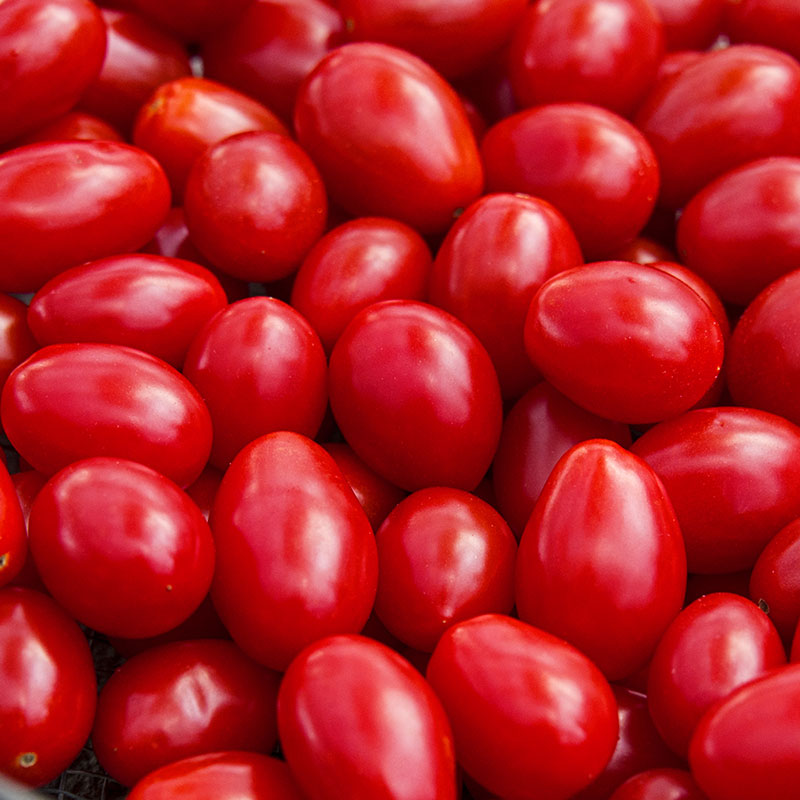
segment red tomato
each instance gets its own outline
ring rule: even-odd
[[[23,515],[15,487],[4,464],[0,464],[0,586],[4,586],[18,576],[24,565],[28,554],[28,544],[26,528],[26,521]]]
[[[206,520],[210,518],[210,511],[224,472],[210,465],[207,465],[196,480],[184,489],[196,504]]]
[[[324,58],[300,87],[295,107],[294,124],[298,139],[320,169],[332,200],[349,213],[359,216],[386,216],[400,220],[425,233],[444,232],[458,212],[479,196],[483,183],[483,170],[474,137],[462,103],[453,89],[430,66],[403,50],[382,44],[356,43],[342,46]]]
[[[648,704],[653,721],[667,744],[685,759],[693,731],[705,711],[740,686],[765,674],[772,669],[786,663],[786,654],[777,631],[763,611],[751,601],[736,594],[712,593],[699,598],[683,610],[673,621],[662,637],[650,663],[647,688]]]
[[[533,293],[552,275],[583,262],[578,242],[563,215],[546,201],[520,194],[494,194],[484,196],[468,207],[451,228],[437,253],[428,288],[429,301],[453,314],[475,333],[489,352],[496,369],[504,397],[516,398],[534,384],[539,376],[525,353],[523,334],[525,318]]]
[[[89,260],[137,249],[151,238],[166,216],[170,201],[169,186],[163,171],[155,160],[143,151],[125,144],[114,142],[63,141],[29,145],[0,155],[0,288],[6,291],[34,291],[61,271]]]
[[[274,747],[277,738],[276,705],[280,677],[250,660],[231,642],[216,640],[199,640],[167,644],[144,652],[128,660],[111,676],[100,693],[92,736],[92,743],[99,762],[112,777],[129,787],[154,770],[187,757],[226,750],[243,750],[267,753]]]
[[[748,408],[709,408],[692,411],[651,428],[633,444],[632,450],[646,461],[662,479],[676,512],[685,541],[689,571],[700,573],[727,573],[752,567],[764,546],[781,528],[800,515],[800,428],[778,416]]]
[[[16,146],[46,141],[69,140],[83,140],[94,141],[98,140],[123,141],[122,135],[108,123],[100,118],[82,111],[70,111],[41,126],[36,128],[15,142]]]
[[[679,208],[699,190],[719,175],[749,161],[772,155],[800,155],[800,64],[788,55],[769,48],[749,45],[737,45],[708,53],[670,79],[657,83],[637,114],[636,123],[652,145],[661,168],[662,183],[659,203],[669,208]]]
[[[618,735],[618,722],[615,698],[605,678],[588,658],[564,641],[523,622],[502,615],[488,614],[454,625],[442,636],[429,662],[427,677],[443,704],[453,727],[458,759],[465,771],[482,785],[501,796],[527,800],[567,798],[590,783],[602,771],[612,755]]]
[[[560,2],[536,3],[530,6],[512,41],[509,59],[509,72],[515,96],[521,107],[560,102],[585,102],[606,108],[622,115],[627,115],[635,110],[652,83],[664,51],[664,35],[661,22],[649,0],[560,0]]]
[[[709,47],[721,32],[723,16],[727,6],[726,0],[649,0],[662,22],[666,41],[667,49],[671,51],[692,50],[703,50]]]
[[[228,304],[225,294],[216,278],[205,268],[191,262],[146,254],[133,254],[108,257],[68,269],[50,280],[37,292],[30,304],[27,318],[31,331],[41,346],[70,342],[104,342],[129,346],[151,354],[180,369],[192,340],[201,327],[219,310]]]
[[[626,678],[647,662],[667,626],[682,608],[686,584],[686,562],[682,537],[670,500],[654,472],[639,458],[609,440],[592,440],[576,445],[561,458],[548,479],[521,538],[516,567],[516,604],[520,618],[571,642],[594,661],[610,680]]]
[[[794,664],[773,671],[766,676],[744,685],[709,710],[700,721],[690,744],[689,759],[692,774],[702,790],[713,800],[794,800],[800,780],[800,739],[794,735],[800,725],[800,665]]]
[[[209,412],[198,393],[182,375],[161,360],[137,350],[116,345],[80,343],[48,346],[38,351],[12,373],[3,390],[0,415],[4,429],[16,449],[36,469],[49,475],[79,459],[95,456],[110,456],[130,459],[151,467],[183,487],[195,480],[207,462],[212,434]]]
[[[282,671],[302,648],[325,635],[360,632],[372,608],[377,582],[377,556],[373,532],[361,507],[332,458],[320,446],[297,433],[277,432],[261,437],[240,451],[226,472],[212,508],[211,522],[218,554],[212,594],[219,615],[239,646],[261,663]]]
[[[241,751],[226,751],[186,758],[159,768],[139,780],[127,796],[128,800],[163,800],[170,797],[180,797],[184,800],[205,800],[209,797],[219,800],[303,800],[287,765],[278,759],[260,754]]]
[[[691,408],[711,386],[721,369],[724,348],[722,332],[709,306],[684,282],[652,267],[624,262],[599,262],[563,272],[547,281],[533,297],[525,324],[525,346],[532,361],[554,386],[579,405],[600,416],[630,423],[651,423],[671,417]]]
[[[19,472],[13,473],[10,477],[15,490],[21,511],[27,540],[27,529],[31,506],[36,495],[46,482],[48,477],[34,470],[27,469]],[[48,592],[41,579],[32,557],[28,555],[25,559],[21,569],[8,585],[23,587],[47,594]],[[26,542],[26,551],[29,546]]]
[[[674,262],[677,258],[675,253],[655,240],[645,236],[639,236],[609,256],[613,260],[620,260],[643,264],[647,264],[655,262]]]
[[[82,631],[51,598],[20,587],[0,589],[0,684],[4,688],[0,694],[0,772],[36,787],[48,782],[69,766],[86,742],[90,732],[96,704],[96,681],[91,652]]]
[[[323,419],[327,400],[325,355],[318,337],[306,320],[291,307],[274,298],[254,297],[232,304],[212,318],[195,337],[184,363],[184,375],[199,391],[210,411],[214,432],[210,461],[223,470],[244,446],[263,434],[281,430],[295,431],[309,437],[315,436]]]
[[[363,310],[351,321],[336,344],[330,358],[329,387],[331,408],[345,440],[368,465],[391,482],[409,491],[430,486],[450,486],[467,490],[474,489],[488,469],[498,441],[502,420],[501,400],[497,378],[489,356],[475,336],[459,321],[440,309],[417,301],[382,301]]]
[[[424,300],[432,261],[431,251],[423,238],[413,229],[401,222],[383,218],[366,217],[350,221],[336,227],[319,240],[305,258],[295,278],[291,292],[291,304],[314,326],[328,354],[347,324],[357,312],[374,302],[390,299]]]
[[[630,778],[612,794],[609,800],[708,800],[707,796],[700,789],[688,771],[680,769],[652,769],[638,774]]]
[[[3,99],[3,110],[0,122],[0,142],[5,143],[70,110],[99,71],[103,62],[106,46],[106,29],[99,9],[90,0],[5,0],[0,20],[0,95]]]
[[[316,167],[302,149],[285,135],[258,130],[239,134],[223,140],[207,149],[194,163],[186,185],[184,210],[186,222],[193,242],[210,261],[226,273],[248,281],[270,281],[287,276],[297,269],[310,248],[323,233],[327,210],[325,190]]]
[[[0,292],[0,390],[11,372],[37,349],[37,343],[30,330],[27,320],[28,307],[18,299]]]
[[[732,42],[755,42],[783,50],[800,60],[800,8],[794,0],[741,0],[741,2],[728,2],[725,7],[724,30]]]
[[[437,697],[421,675],[405,660],[385,646],[362,636],[329,636],[309,646],[291,663],[282,681],[278,698],[278,721],[281,745],[292,773],[309,800],[348,800],[368,797],[373,800],[454,800],[457,796],[453,739],[448,720]]]
[[[430,488],[417,491],[399,503],[382,524],[376,535],[379,580],[374,610],[387,629],[401,641],[419,650],[432,651],[444,631],[457,622],[486,613],[509,614],[514,603],[514,565],[518,546],[506,522],[488,503],[462,490],[445,488]]]
[[[585,256],[591,259],[602,258],[637,236],[651,215],[658,191],[659,171],[653,150],[640,132],[624,119],[603,108],[577,103],[565,103],[540,106],[517,113],[495,124],[484,136],[481,145],[488,189],[497,192],[522,192],[547,200],[563,213],[576,235]]]
[[[191,42],[199,41],[209,36],[216,36],[226,26],[240,17],[249,0],[230,0],[222,4],[216,0],[171,0],[166,4],[158,0],[126,0],[136,11],[151,19],[160,26]]]
[[[53,597],[80,622],[104,634],[126,637],[146,637],[166,632],[185,620],[200,604],[210,588],[214,567],[214,544],[208,525],[197,507],[175,484],[144,465],[119,459],[96,458],[77,461],[55,475],[35,496],[29,523],[31,552],[41,577]]]

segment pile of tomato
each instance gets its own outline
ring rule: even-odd
[[[58,778],[89,742],[103,770],[139,800],[797,800],[800,781],[800,2],[790,0],[391,0],[0,0],[0,418],[8,466],[0,465],[0,775],[39,788]],[[110,642],[123,663],[100,688],[87,636]]]

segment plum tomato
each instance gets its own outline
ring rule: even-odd
[[[46,141],[69,140],[86,140],[91,141],[102,140],[122,142],[123,138],[120,132],[103,119],[85,112],[73,110],[62,115],[28,133],[14,142],[15,146],[19,146]]]
[[[30,330],[27,319],[28,306],[16,297],[0,292],[0,391],[13,370],[37,350],[37,342]]]
[[[672,52],[693,50],[698,51],[707,49],[717,38],[722,29],[723,17],[726,7],[732,5],[725,0],[650,0],[651,3],[663,26],[667,50]]]
[[[14,484],[5,465],[0,463],[0,586],[4,586],[18,576],[29,556],[28,551],[28,540],[25,520]]]
[[[793,0],[742,0],[738,2],[728,2],[725,7],[724,31],[733,43],[746,42],[764,44],[784,51],[800,60],[800,6]]]
[[[290,664],[281,683],[278,698],[278,725],[282,750],[294,777],[308,800],[348,800],[368,797],[377,800],[454,800],[457,796],[455,758],[452,733],[442,705],[427,682],[410,663],[384,645],[361,636],[341,635],[323,638],[303,650]]]
[[[640,773],[631,777],[610,796],[607,800],[708,800],[706,794],[702,792],[690,773],[684,769],[668,768],[655,768]]]
[[[472,332],[454,317],[434,306],[414,301],[395,300],[376,303],[361,311],[349,324],[334,347],[329,363],[329,391],[332,413],[346,441],[365,462],[387,480],[409,491],[436,485],[473,490],[488,470],[498,441],[502,423],[501,399],[497,377],[489,355]]]
[[[224,27],[233,22],[241,15],[250,0],[229,0],[223,4],[215,0],[171,0],[166,4],[158,0],[125,0],[124,5],[129,6],[161,27],[191,43],[196,43],[210,36],[217,36]]]

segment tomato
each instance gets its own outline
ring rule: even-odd
[[[667,49],[671,51],[703,50],[709,47],[721,32],[723,17],[727,7],[731,5],[724,0],[649,0],[663,25]]]
[[[642,134],[627,121],[606,109],[579,103],[544,105],[518,112],[491,127],[482,140],[481,153],[485,165],[487,188],[494,192],[521,192],[549,201],[564,215],[575,233],[585,256],[590,259],[601,258],[638,236],[651,214],[659,188],[659,172],[654,153]]]
[[[157,0],[125,0],[138,12],[151,19],[158,25],[191,42],[199,41],[209,36],[216,36],[223,27],[235,21],[242,13],[249,0],[232,0],[223,4],[215,0],[172,0],[167,5]]]
[[[114,456],[133,460],[151,467],[183,487],[195,480],[207,462],[212,434],[209,412],[198,393],[182,375],[161,360],[137,350],[117,345],[80,343],[48,346],[39,350],[12,373],[3,390],[0,415],[4,429],[13,445],[34,468],[49,475],[77,460],[93,456]]]
[[[630,778],[612,794],[609,800],[709,800],[699,788],[689,772],[681,769],[651,769],[638,774]]]
[[[561,0],[556,3],[537,3],[530,6],[512,41],[509,59],[509,73],[515,96],[521,107],[560,102],[583,102],[598,105],[625,116],[634,111],[654,80],[664,49],[664,34],[660,19],[648,0]]]
[[[685,542],[689,572],[726,573],[751,568],[764,546],[781,528],[800,515],[800,428],[776,415],[748,408],[710,408],[694,410],[653,427],[633,444],[632,450],[652,467],[664,484],[678,518]]]
[[[294,123],[298,140],[320,169],[332,200],[354,216],[388,216],[409,224],[424,234],[445,231],[455,214],[479,196],[483,185],[483,172],[477,146],[463,106],[454,90],[429,66],[411,54],[386,44],[356,43],[344,45],[323,58],[301,86],[295,106]]]
[[[184,375],[199,391],[210,411],[214,432],[210,461],[223,470],[245,445],[264,434],[280,430],[294,431],[312,437],[316,435],[325,412],[327,397],[325,355],[318,337],[306,320],[291,307],[274,298],[254,297],[232,304],[212,318],[199,332],[192,343],[184,365]]]
[[[732,42],[755,42],[783,50],[800,60],[800,7],[792,0],[744,0],[736,3],[730,2],[725,6],[724,29]]]
[[[28,521],[33,500],[47,480],[46,476],[34,470],[27,469],[10,475],[11,481],[15,489],[24,524],[26,539],[25,549],[28,554],[24,560],[21,569],[7,585],[16,586],[35,590],[44,594],[48,592],[42,581],[32,557],[30,555],[27,540]]]
[[[322,447],[298,433],[276,432],[256,439],[237,455],[223,478],[212,509],[211,520],[218,556],[212,591],[215,606],[234,640],[250,656],[274,669],[283,670],[302,648],[321,637],[338,633],[357,633],[364,625],[372,607],[377,583],[377,556],[374,537],[366,515],[333,460]]]
[[[30,330],[27,320],[28,307],[18,299],[0,292],[0,390],[11,372],[37,349],[37,343]]]
[[[3,113],[0,122],[0,142],[5,143],[70,110],[100,70],[106,50],[106,29],[99,9],[90,0],[5,0],[0,22],[0,94],[3,98]]]
[[[27,321],[34,336],[41,346],[70,342],[104,342],[129,346],[151,354],[180,369],[191,341],[202,326],[219,310],[228,304],[225,294],[216,278],[208,270],[191,262],[145,254],[132,254],[109,257],[68,269],[50,280],[35,294],[29,306]]]
[[[426,798],[456,800],[454,743],[448,720],[437,697],[423,678],[407,661],[383,645],[358,635],[326,637],[304,649],[288,667],[278,695],[278,724],[282,749],[294,777],[309,800],[342,800],[367,796],[376,800],[422,800]]]
[[[610,255],[611,260],[620,260],[643,264],[658,262],[674,262],[677,258],[675,253],[657,241],[647,236],[639,236]]]
[[[800,724],[800,665],[793,664],[773,671],[766,676],[742,686],[709,710],[700,721],[690,744],[689,761],[693,777],[711,800],[751,800],[754,796],[764,800],[788,800],[795,797],[800,776],[800,742],[794,734]]]
[[[166,644],[134,656],[114,672],[100,692],[92,735],[94,750],[101,765],[112,777],[129,787],[154,770],[187,757],[225,750],[244,750],[268,753],[274,746],[277,738],[276,707],[279,676],[251,661],[231,642],[216,640],[198,640]]]
[[[786,663],[786,654],[777,631],[763,611],[748,599],[729,593],[712,593],[698,599],[685,608],[673,621],[662,637],[650,663],[647,688],[648,704],[653,721],[667,744],[682,757],[686,757],[692,733],[704,712],[718,700],[726,697],[738,687]]]
[[[22,569],[28,554],[28,545],[25,521],[15,487],[4,464],[0,464],[0,586],[4,586],[17,577]]]
[[[524,11],[526,4],[525,0],[483,0],[467,3],[455,0],[341,0],[337,5],[344,18],[350,39],[358,41],[376,41],[396,46],[417,55],[446,77],[453,78],[477,71],[510,38]]]
[[[328,354],[347,324],[357,312],[374,302],[390,299],[424,300],[432,262],[431,252],[424,239],[413,229],[403,223],[385,218],[367,217],[346,222],[332,229],[315,244],[300,266],[291,289],[291,304],[314,326]]]
[[[661,170],[662,182],[659,203],[669,208],[678,208],[717,176],[747,162],[771,155],[800,155],[800,64],[789,56],[774,49],[753,45],[736,45],[710,52],[669,79],[656,84],[638,112],[635,121],[653,147]]]
[[[123,137],[117,130],[104,120],[82,111],[70,111],[33,130],[14,142],[16,146],[46,141],[69,140],[93,140],[123,141]]]
[[[117,142],[72,141],[32,144],[0,155],[0,288],[5,291],[20,292],[34,291],[61,271],[89,260],[137,249],[151,238],[166,216],[170,201],[169,187],[163,171],[153,158],[137,148]]]
[[[168,797],[180,796],[184,800],[200,800],[212,796],[217,800],[303,800],[288,767],[283,761],[265,755],[241,751],[225,751],[182,759],[155,770],[139,780],[127,796],[128,800],[164,800]]]
[[[287,276],[296,270],[310,248],[323,233],[327,210],[326,193],[316,167],[302,149],[286,136],[274,132],[258,131],[238,134],[222,140],[209,148],[195,161],[186,184],[184,208],[186,222],[193,242],[207,258],[224,272],[248,281],[268,281]]]
[[[686,283],[652,267],[624,262],[599,262],[560,273],[547,281],[533,297],[525,323],[525,346],[532,361],[554,386],[579,405],[600,416],[629,423],[648,423],[666,419],[691,408],[711,386],[721,369],[724,348],[722,332],[709,306]]]
[[[351,321],[335,345],[329,362],[329,391],[331,407],[337,423],[348,444],[375,472],[407,491],[438,485],[470,490],[475,488],[489,467],[500,434],[502,413],[498,382],[490,358],[476,337],[460,322],[442,310],[420,302],[397,300],[378,303],[365,308]]]
[[[476,334],[492,357],[504,397],[516,398],[534,384],[538,376],[525,351],[523,337],[524,321],[532,296],[545,280],[563,270],[581,264],[583,260],[577,240],[562,214],[546,201],[520,194],[492,194],[484,196],[469,206],[453,225],[437,253],[428,287],[428,300],[459,318]]]
[[[37,786],[47,783],[67,767],[78,754],[89,736],[96,707],[96,681],[91,652],[81,630],[52,599],[34,591],[20,588],[0,589],[0,682],[4,688],[0,696],[0,771],[26,784]]]
[[[464,771],[493,793],[522,800],[565,799],[587,785],[601,772],[613,753],[619,730],[615,698],[603,675],[587,657],[564,641],[514,618],[489,613],[455,625],[443,634],[429,662],[427,677],[443,704],[453,728],[458,758]]]
[[[186,487],[185,491],[195,503],[207,521],[210,516],[210,511],[224,472],[208,464],[193,483]]]

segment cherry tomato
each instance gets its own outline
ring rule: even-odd
[[[143,463],[184,487],[195,480],[207,462],[212,434],[209,412],[198,393],[182,375],[161,360],[137,350],[117,345],[80,343],[48,346],[39,350],[12,373],[3,390],[0,415],[4,429],[14,446],[33,467],[49,475],[77,460],[93,456],[115,456]]]
[[[61,141],[28,145],[0,155],[0,287],[5,291],[33,292],[61,271],[89,260],[137,249],[151,238],[166,216],[170,201],[169,187],[163,171],[153,158],[137,148],[117,142]]]
[[[348,800],[359,796],[380,800],[413,800],[425,798],[456,800],[454,741],[446,715],[432,689],[407,661],[383,645],[359,635],[325,637],[302,651],[287,669],[278,695],[278,724],[282,749],[293,774],[308,800]]]
[[[423,303],[401,300],[380,302],[364,309],[351,321],[333,348],[329,368],[329,390],[332,412],[346,441],[369,466],[391,482],[409,491],[435,485],[474,490],[488,469],[498,441],[502,420],[501,400],[497,378],[489,356],[478,340],[463,324],[444,311]]]
[[[4,586],[18,576],[28,556],[28,544],[25,521],[15,487],[4,464],[0,464],[0,586]]]
[[[37,592],[20,588],[5,588],[0,591],[0,680],[3,690],[0,694],[0,771],[26,784],[40,786],[58,776],[78,754],[89,736],[96,707],[96,680],[90,648],[81,630],[52,599]]]
[[[47,477],[34,470],[27,469],[10,475],[19,503],[25,528],[26,539],[31,506],[35,497],[47,481]],[[32,557],[28,554],[23,563],[21,569],[17,574],[7,585],[16,586],[35,590],[44,594],[49,594],[42,581]],[[29,546],[26,542],[26,551]]]
[[[303,647],[326,635],[360,632],[372,608],[377,584],[377,556],[374,537],[365,514],[334,461],[322,447],[298,433],[276,432],[256,439],[237,455],[223,478],[212,509],[211,522],[218,554],[212,594],[219,615],[239,646],[255,659],[275,669],[284,669]]]
[[[37,350],[37,343],[30,330],[27,320],[28,307],[18,299],[0,292],[0,390],[11,372]]]
[[[780,49],[800,59],[800,7],[792,0],[741,0],[741,2],[728,2],[725,7],[724,30],[732,42],[754,42]]]
[[[222,4],[215,0],[171,0],[167,5],[157,0],[126,0],[136,11],[151,19],[160,26],[191,42],[200,41],[209,36],[216,36],[227,25],[233,22],[240,16],[247,5],[248,0],[231,0]]]
[[[198,507],[206,520],[210,518],[210,511],[224,472],[208,464],[193,483],[186,487],[185,491],[192,499]]]
[[[694,50],[703,50],[709,47],[721,32],[723,16],[727,5],[726,0],[649,0],[663,25],[667,49],[671,51]]]
[[[630,778],[612,794],[609,800],[708,800],[707,796],[700,789],[688,771],[680,769],[671,769],[663,768],[644,771]]]
[[[163,645],[132,657],[111,676],[100,693],[91,741],[99,762],[112,777],[129,787],[154,770],[187,757],[226,750],[243,750],[267,753],[274,747],[277,737],[276,708],[279,676],[248,659],[233,643],[219,640],[196,640]]]
[[[590,783],[601,772],[612,755],[619,731],[615,698],[604,676],[588,658],[564,641],[514,618],[489,613],[454,625],[440,639],[428,665],[427,678],[442,702],[453,728],[458,758],[463,770],[493,793],[522,800],[538,800],[542,798],[567,798]]]
[[[35,129],[15,141],[15,147],[45,141],[70,140],[84,140],[93,141],[97,140],[118,141],[123,141],[123,137],[117,130],[104,120],[82,111],[70,111]]]
[[[355,43],[342,46],[323,58],[301,86],[295,106],[294,123],[298,140],[320,169],[332,200],[346,211],[357,216],[387,216],[405,222],[423,233],[443,232],[453,220],[453,215],[478,197],[483,185],[483,168],[464,107],[454,90],[427,64],[403,50],[383,44]]]

